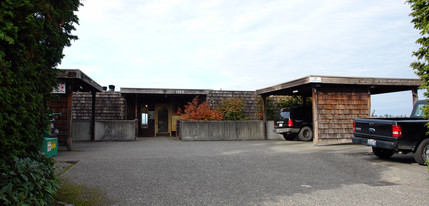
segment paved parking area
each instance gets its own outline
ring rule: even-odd
[[[78,161],[78,163],[62,175],[73,182],[102,190],[114,205],[400,205],[427,204],[429,195],[429,174],[426,169],[414,162],[411,155],[400,156],[396,154],[391,161],[380,160],[372,155],[370,148],[358,145],[315,146],[311,143],[292,141],[250,141],[186,142],[171,138],[146,138],[131,142],[86,142],[74,143],[72,152],[62,151],[55,158],[57,162]]]

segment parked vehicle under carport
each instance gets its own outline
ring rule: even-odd
[[[312,113],[311,107],[301,107],[295,106],[297,107],[281,108],[274,121],[274,132],[278,134],[282,134],[285,140],[293,140],[297,138],[302,141],[311,141],[313,138]]]

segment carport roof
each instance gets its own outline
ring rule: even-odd
[[[274,95],[296,95],[311,96],[312,88],[319,87],[327,85],[332,86],[348,86],[368,88],[371,94],[377,94],[413,90],[417,89],[423,82],[419,79],[412,79],[390,78],[377,78],[355,77],[343,77],[329,76],[311,75],[306,77],[305,77],[273,86],[257,90],[257,94],[265,96]]]
[[[88,76],[78,69],[59,69],[59,73],[57,77],[59,81],[69,80],[74,82],[72,85],[72,90],[75,91],[82,91],[87,92],[89,91],[100,92],[102,91],[102,87],[96,82]]]

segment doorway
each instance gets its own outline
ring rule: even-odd
[[[170,105],[168,104],[157,104],[155,107],[156,116],[155,119],[155,132],[156,136],[171,136],[171,123],[170,125],[171,119],[170,121],[171,112]]]

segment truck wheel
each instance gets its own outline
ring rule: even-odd
[[[391,157],[394,153],[394,150],[390,149],[386,149],[382,148],[372,147],[373,153],[378,157],[382,159],[387,159]]]
[[[425,165],[425,163],[429,158],[429,137],[428,139],[424,139],[418,146],[416,151],[414,153],[414,157],[415,161],[421,165]]]
[[[308,126],[305,126],[299,131],[298,136],[299,140],[304,141],[311,141],[313,138],[313,133],[312,128]]]
[[[292,134],[283,134],[284,139],[287,140],[294,140],[296,137],[296,135]]]

